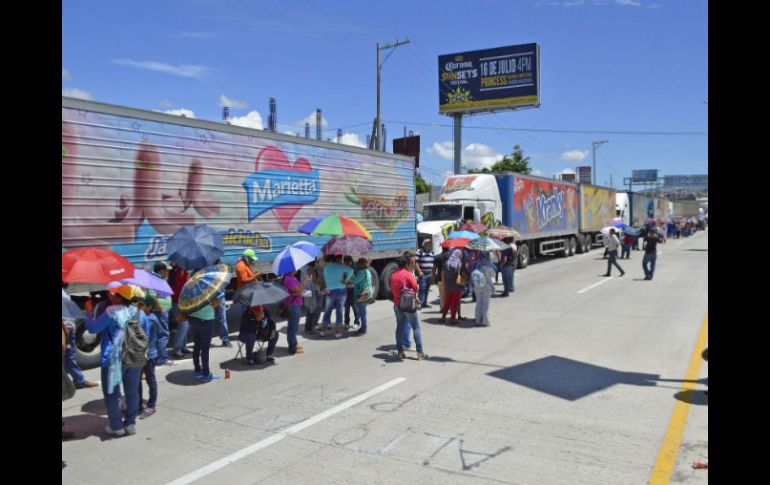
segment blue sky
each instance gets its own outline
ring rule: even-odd
[[[269,97],[277,98],[278,131],[304,134],[304,120],[320,107],[324,114],[323,139],[335,138],[338,127],[344,129],[343,143],[364,144],[376,113],[376,43],[390,43],[409,37],[410,43],[394,50],[382,69],[382,112],[390,151],[392,138],[402,136],[404,127],[421,135],[421,174],[438,185],[452,168],[452,119],[438,114],[438,55],[536,42],[541,46],[541,107],[465,117],[462,143],[464,166],[488,166],[519,144],[537,173],[546,176],[592,162],[591,143],[595,140],[610,140],[596,151],[597,183],[617,186],[636,169],[659,169],[659,175],[708,174],[708,2],[704,0],[598,0],[352,1],[134,0],[130,2],[73,0],[62,3],[62,93],[103,102],[150,110],[169,111],[208,120],[221,121],[222,103],[228,104],[235,123],[258,128],[267,124]]]

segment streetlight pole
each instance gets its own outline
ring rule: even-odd
[[[399,46],[407,44],[410,42],[407,37],[406,41],[397,41],[393,44],[388,44],[381,46],[378,42],[376,45],[377,54],[376,58],[377,66],[377,104],[376,117],[374,131],[374,149],[378,151],[383,150],[383,137],[381,125],[381,106],[380,102],[381,82],[381,70],[382,66],[390,55],[390,52],[382,63],[380,61],[380,51],[388,49],[394,49]]]
[[[593,159],[593,184],[596,185],[596,168],[595,157],[596,149],[600,146],[605,143],[608,143],[608,140],[601,140],[599,141],[593,141],[592,143]]]

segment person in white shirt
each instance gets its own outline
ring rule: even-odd
[[[608,261],[607,272],[603,276],[607,277],[611,277],[611,268],[613,264],[620,272],[621,277],[626,273],[619,265],[616,260],[617,258],[617,252],[620,242],[616,234],[616,230],[614,229],[610,229],[607,248],[608,250]]]

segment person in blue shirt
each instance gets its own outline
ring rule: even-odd
[[[121,361],[126,325],[133,319],[139,317],[140,324],[147,317],[132,304],[145,296],[141,288],[133,285],[121,285],[110,296],[111,305],[95,320],[91,312],[86,313],[86,327],[90,333],[100,334],[101,356],[101,381],[105,405],[110,423],[105,429],[106,433],[113,436],[131,435],[136,433],[135,423],[139,405],[138,388],[142,367],[122,368]],[[127,407],[125,419],[121,420],[120,403],[120,386],[122,382]]]
[[[158,389],[155,374],[155,369],[159,354],[157,345],[161,327],[157,314],[156,300],[151,296],[147,296],[139,302],[138,307],[146,315],[146,319],[141,320],[142,327],[148,337],[148,341],[147,362],[142,370],[149,389],[149,397],[146,407],[142,406],[143,390],[143,386],[140,378],[138,387],[139,403],[139,418],[143,419],[151,416],[155,413],[158,393]]]
[[[323,270],[326,289],[326,307],[323,319],[323,325],[328,329],[331,325],[331,314],[334,309],[336,311],[336,315],[335,325],[336,329],[335,338],[339,338],[342,336],[341,331],[343,327],[343,311],[347,296],[347,283],[353,279],[353,269],[342,264],[343,255],[334,255],[332,263],[325,265]],[[323,329],[319,334],[322,338],[326,335]]]

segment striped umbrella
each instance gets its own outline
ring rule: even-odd
[[[320,216],[312,219],[297,229],[297,231],[303,233],[315,236],[357,236],[372,240],[372,235],[364,226],[354,219],[336,214],[326,216]]]
[[[299,241],[284,248],[276,257],[272,266],[272,272],[279,276],[294,272],[313,261],[321,252],[315,245],[303,241]]]
[[[180,293],[178,302],[179,310],[183,313],[192,313],[202,308],[217,296],[229,284],[232,274],[230,266],[224,263],[215,265],[204,268],[196,272],[185,284]]]

